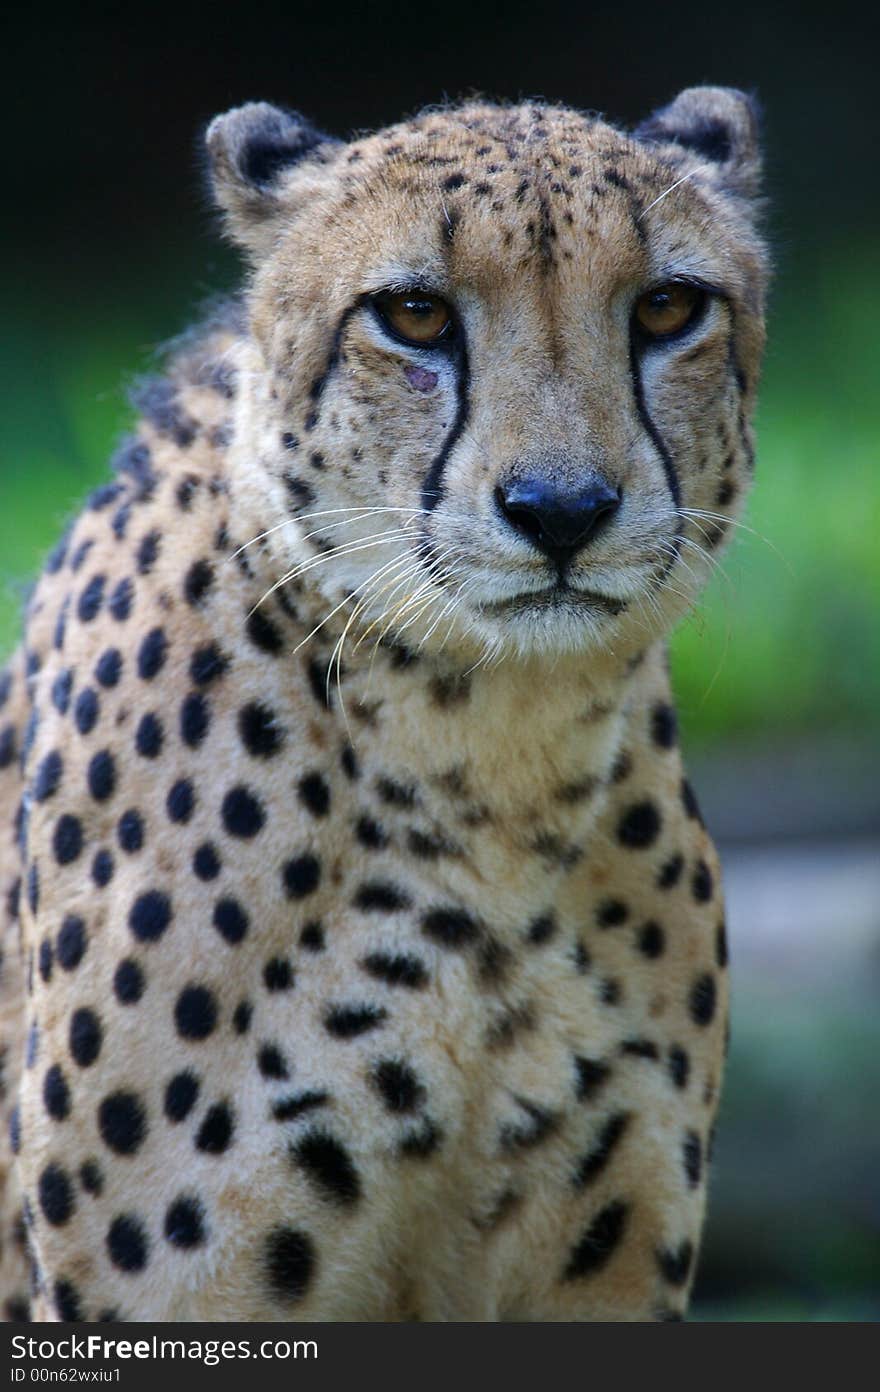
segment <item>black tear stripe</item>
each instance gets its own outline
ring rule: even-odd
[[[312,428],[317,422],[318,409],[327,384],[339,363],[342,338],[350,318],[363,307],[372,298],[368,292],[360,296],[344,310],[337,323],[333,336],[330,349],[323,371],[314,379],[309,388],[309,396],[312,406],[306,420],[312,424],[306,428]]]
[[[639,361],[635,338],[631,334],[630,341],[630,369],[637,412],[642,425],[660,456],[663,463],[669,490],[677,512],[680,505],[681,496],[679,480],[671,454],[650,415],[645,401]],[[676,543],[681,529],[681,519],[678,521]]]
[[[470,376],[468,352],[462,329],[459,324],[457,341],[450,356],[457,371],[456,389],[457,393],[457,409],[455,419],[439,453],[434,460],[424,481],[421,492],[422,505],[426,512],[431,512],[441,500],[442,494],[440,486],[444,469],[449,456],[468,422],[470,413]]]

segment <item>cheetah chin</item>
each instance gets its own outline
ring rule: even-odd
[[[760,168],[754,107],[740,92],[691,88],[631,133],[561,106],[473,103],[439,108],[349,144],[321,135],[299,116],[255,103],[216,118],[205,135],[214,199],[248,266],[243,292],[175,346],[162,376],[137,388],[138,426],[48,561],[27,608],[23,643],[0,679],[0,871],[4,940],[0,1026],[5,1062],[2,1293],[10,1320],[612,1320],[681,1318],[696,1264],[725,1044],[727,951],[719,866],[681,762],[663,641],[708,578],[748,493],[767,266],[755,220]]]

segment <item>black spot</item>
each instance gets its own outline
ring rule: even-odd
[[[207,1112],[196,1136],[195,1145],[198,1150],[210,1154],[221,1154],[227,1149],[233,1137],[234,1125],[232,1113],[227,1103],[220,1103],[211,1107]]]
[[[691,785],[687,779],[683,779],[681,785],[681,792],[682,802],[687,816],[692,819],[702,822],[702,818],[697,798]]]
[[[146,758],[156,758],[161,751],[164,735],[161,722],[154,713],[147,713],[141,718],[136,732],[135,743],[137,753]]]
[[[677,722],[675,710],[668,704],[662,701],[655,704],[651,713],[651,736],[655,745],[661,748],[670,749],[675,745],[677,737]]]
[[[378,778],[376,784],[377,792],[381,800],[388,805],[406,808],[414,806],[416,799],[416,789],[411,785],[403,785],[387,778]]]
[[[264,1260],[269,1286],[273,1294],[283,1300],[298,1301],[306,1294],[316,1268],[316,1257],[312,1241],[306,1234],[287,1227],[276,1227],[266,1237],[264,1251]]]
[[[181,737],[187,746],[194,748],[201,744],[207,733],[210,723],[210,707],[202,693],[192,692],[187,695],[181,704],[180,717],[180,729]]]
[[[356,836],[361,845],[368,849],[377,850],[384,849],[389,843],[388,835],[380,824],[368,816],[363,815],[358,818],[355,828]]]
[[[277,723],[276,713],[266,706],[259,703],[251,703],[240,709],[238,717],[238,729],[241,740],[249,754],[257,758],[268,758],[274,755],[281,746],[283,734]]]
[[[281,1052],[275,1045],[265,1044],[258,1049],[257,1060],[258,1068],[263,1077],[274,1079],[285,1079],[289,1077],[289,1070]]]
[[[619,1004],[622,996],[622,989],[619,981],[613,978],[604,978],[599,984],[599,997],[603,1004],[613,1006]]]
[[[439,908],[427,912],[422,918],[422,929],[425,935],[442,946],[453,949],[466,947],[479,937],[481,930],[480,926],[474,918],[463,909],[451,908]]]
[[[87,773],[87,782],[91,796],[97,801],[105,801],[109,799],[115,790],[116,782],[116,770],[114,757],[109,750],[103,750],[96,753],[89,762]]]
[[[56,952],[58,963],[66,970],[73,970],[78,966],[85,952],[87,943],[84,919],[74,915],[66,915],[63,921],[57,937]]]
[[[306,897],[317,889],[321,875],[320,863],[316,857],[306,853],[289,861],[283,866],[282,877],[286,895],[292,899],[301,899]]]
[[[684,866],[684,857],[678,852],[662,865],[658,873],[656,882],[659,889],[668,889],[674,887],[680,879]]]
[[[176,782],[169,791],[166,801],[166,808],[169,819],[175,823],[187,823],[190,819],[195,806],[195,796],[191,780],[181,779]]]
[[[318,704],[326,709],[330,709],[332,702],[327,682],[327,670],[318,660],[313,658],[308,664],[307,671],[310,687],[313,695]]]
[[[40,943],[38,958],[38,967],[41,978],[44,982],[48,983],[51,978],[53,962],[53,953],[51,941],[47,938]]]
[[[187,1117],[197,1100],[200,1088],[199,1081],[195,1074],[187,1070],[174,1075],[167,1084],[164,1096],[164,1112],[169,1121],[179,1123]]]
[[[717,996],[716,984],[713,976],[707,973],[697,977],[692,986],[689,997],[689,1012],[695,1023],[701,1026],[707,1026],[715,1016]]]
[[[253,644],[262,651],[271,655],[277,655],[281,653],[284,647],[284,640],[279,629],[260,609],[256,609],[249,615],[245,626],[248,637]]]
[[[595,1145],[580,1161],[573,1177],[573,1182],[576,1188],[581,1189],[588,1187],[600,1176],[607,1166],[615,1149],[622,1139],[629,1125],[630,1115],[625,1112],[617,1112],[608,1117],[600,1129]]]
[[[707,903],[712,898],[714,887],[714,882],[712,874],[708,866],[704,860],[700,859],[697,863],[694,871],[691,884],[693,897],[697,903]]]
[[[639,951],[646,957],[654,960],[663,954],[665,947],[665,935],[660,925],[653,921],[649,921],[640,928],[638,932],[637,942]]]
[[[90,1066],[97,1059],[102,1045],[103,1033],[100,1022],[94,1011],[88,1008],[78,1008],[73,1014],[70,1021],[69,1040],[70,1053],[76,1063],[83,1068]]]
[[[74,1212],[75,1204],[73,1185],[66,1171],[57,1164],[51,1163],[40,1173],[38,1184],[38,1194],[40,1207],[47,1221],[53,1226],[61,1226],[67,1222]]]
[[[152,680],[162,668],[166,660],[168,644],[166,636],[162,628],[158,627],[153,629],[145,636],[138,651],[137,664],[138,675],[145,680]]]
[[[409,908],[411,904],[409,897],[402,891],[392,884],[380,881],[370,881],[359,886],[353,901],[355,907],[365,912],[392,912]]]
[[[104,1186],[104,1177],[96,1160],[92,1158],[84,1162],[81,1166],[79,1172],[80,1183],[85,1191],[94,1196],[98,1196],[102,1193]]]
[[[61,670],[54,680],[51,693],[52,702],[59,714],[64,715],[68,710],[73,678],[73,673],[71,668]]]
[[[618,1199],[602,1208],[584,1233],[576,1247],[572,1251],[563,1275],[564,1280],[573,1280],[594,1275],[606,1265],[624,1236],[629,1210],[627,1205]]]
[[[600,927],[605,928],[618,926],[626,921],[629,915],[628,906],[620,900],[608,899],[599,904],[596,914],[597,923]]]
[[[312,1090],[283,1098],[273,1103],[271,1113],[274,1120],[281,1122],[291,1121],[318,1107],[323,1105],[329,1101],[329,1095],[326,1091],[318,1090]]]
[[[136,555],[136,564],[139,574],[147,574],[151,572],[158,557],[161,540],[161,534],[157,529],[153,529],[141,539],[138,545]]]
[[[248,915],[238,902],[232,897],[227,897],[218,901],[214,908],[213,919],[214,926],[225,940],[231,944],[237,944],[243,939],[247,932],[249,924]]]
[[[647,800],[631,806],[620,820],[617,830],[617,837],[621,844],[632,849],[643,849],[653,844],[660,832],[661,822],[660,814],[653,803]]]
[[[350,1205],[360,1197],[361,1187],[358,1173],[346,1148],[334,1137],[322,1131],[312,1131],[305,1134],[291,1149],[292,1158],[302,1167],[324,1197],[339,1203]]]
[[[728,962],[728,953],[726,927],[724,920],[721,920],[718,924],[716,930],[716,961],[719,968],[724,968]]]
[[[53,834],[53,849],[56,861],[60,865],[69,864],[78,858],[82,850],[84,837],[81,824],[77,818],[69,814],[64,814],[56,823]]]
[[[285,991],[293,987],[295,978],[290,962],[286,959],[277,957],[269,960],[264,967],[263,978],[267,990],[271,992]]]
[[[682,1147],[682,1154],[684,1169],[689,1187],[694,1188],[699,1185],[702,1171],[702,1147],[700,1138],[696,1132],[688,1131],[685,1135]]]
[[[341,765],[347,777],[351,780],[355,780],[360,776],[360,772],[356,755],[351,745],[347,743],[342,750],[340,758]]]
[[[191,1249],[202,1244],[205,1240],[204,1211],[201,1202],[196,1197],[180,1196],[169,1207],[166,1213],[164,1225],[164,1234],[167,1240],[175,1246],[185,1249]]]
[[[324,1024],[330,1034],[340,1039],[350,1039],[380,1026],[387,1017],[387,1012],[384,1008],[371,1005],[359,1005],[357,1006],[337,1006],[329,1008],[324,1018]]]
[[[386,1059],[378,1062],[373,1069],[371,1077],[373,1083],[389,1110],[395,1113],[402,1113],[411,1111],[421,1104],[424,1097],[424,1090],[412,1068],[398,1060]]]
[[[558,926],[554,913],[550,912],[534,919],[528,928],[526,935],[528,941],[534,945],[541,945],[547,942],[556,934]]]
[[[106,1240],[107,1249],[111,1260],[116,1267],[126,1273],[141,1271],[147,1265],[148,1251],[148,1240],[143,1225],[136,1217],[129,1215],[121,1215],[114,1219],[109,1228]]]
[[[155,941],[165,932],[172,918],[172,909],[169,897],[161,891],[152,890],[140,895],[131,908],[128,921],[131,932],[140,941]]]
[[[325,778],[318,772],[311,772],[301,779],[298,786],[298,793],[300,801],[315,817],[322,817],[328,813],[330,805],[330,790]]]
[[[193,1040],[201,1040],[207,1038],[214,1030],[217,1020],[217,1005],[213,995],[205,986],[191,985],[184,988],[178,997],[174,1011],[176,1028],[181,1037]]]
[[[574,1056],[576,1075],[576,1095],[579,1100],[591,1100],[611,1075],[610,1065],[600,1060],[594,1060],[579,1056]]]
[[[117,838],[121,849],[127,853],[134,854],[142,847],[144,838],[144,830],[142,818],[136,809],[129,809],[120,817],[117,827]]]
[[[105,849],[101,849],[94,856],[91,869],[92,878],[97,888],[103,888],[112,878],[114,871],[114,862],[111,853]]]
[[[242,1001],[236,1006],[233,1016],[233,1026],[237,1034],[241,1035],[245,1034],[249,1030],[253,1012],[253,1006],[247,1001]]]
[[[178,506],[183,510],[188,510],[190,506],[197,487],[199,486],[200,481],[198,477],[191,475],[185,478],[179,483],[175,494]]]
[[[122,672],[122,657],[118,648],[109,648],[102,653],[95,667],[95,678],[100,685],[107,689],[115,687],[118,683]]]
[[[207,686],[222,677],[229,664],[229,659],[223,654],[214,642],[194,651],[190,663],[190,675],[193,682],[198,686]]]
[[[620,1046],[620,1051],[622,1055],[651,1060],[657,1060],[659,1056],[659,1051],[656,1044],[647,1039],[636,1037],[623,1041]]]
[[[325,935],[321,922],[312,921],[305,924],[301,931],[299,939],[300,946],[311,952],[321,952],[325,946]]]
[[[193,856],[193,871],[198,878],[203,881],[209,881],[214,879],[219,875],[221,868],[221,863],[215,847],[210,843],[205,843],[198,847]]]
[[[97,1115],[100,1134],[108,1148],[120,1155],[131,1155],[137,1152],[144,1140],[147,1132],[146,1114],[141,1100],[133,1093],[120,1090],[104,1098],[99,1105]]]
[[[205,600],[214,582],[214,569],[210,562],[204,559],[200,559],[192,564],[188,571],[184,580],[183,591],[186,602],[194,606],[202,604]]]
[[[61,780],[63,769],[63,762],[59,751],[53,750],[44,757],[38,768],[33,787],[33,795],[36,801],[43,802],[52,796],[57,790]]]
[[[224,826],[231,835],[247,839],[258,835],[265,822],[265,812],[260,800],[245,785],[237,785],[224,796],[221,813]]]
[[[399,1147],[399,1153],[405,1158],[425,1159],[430,1157],[439,1147],[443,1138],[442,1131],[430,1117],[426,1117],[418,1126],[407,1131],[402,1138]]]
[[[20,1153],[21,1137],[20,1109],[18,1103],[12,1107],[9,1115],[8,1126],[9,1140],[12,1153],[16,1155]]]
[[[77,611],[79,619],[83,622],[89,622],[95,618],[103,603],[105,579],[104,575],[95,575],[87,584],[79,596]]]
[[[361,965],[372,976],[390,986],[402,986],[412,989],[422,989],[429,980],[428,972],[423,962],[413,955],[373,952],[363,959]]]
[[[681,1089],[685,1088],[689,1079],[690,1065],[689,1056],[679,1045],[670,1046],[668,1058],[668,1068],[671,1079],[675,1086]]]
[[[27,891],[28,903],[32,913],[36,916],[39,900],[39,876],[37,863],[35,861],[29,868],[28,872],[27,887]]]
[[[683,1286],[686,1282],[690,1273],[694,1254],[693,1243],[685,1239],[676,1249],[666,1248],[658,1249],[655,1253],[656,1260],[662,1276],[670,1284],[677,1287]]]
[[[15,758],[16,731],[12,725],[7,725],[0,733],[0,769],[9,767]]]
[[[143,972],[137,961],[129,958],[121,961],[118,965],[114,974],[114,992],[119,1002],[125,1005],[134,1004],[138,1002],[143,994],[145,984]]]
[[[123,622],[129,617],[133,601],[134,589],[132,579],[125,577],[117,583],[108,600],[108,607],[111,615],[117,622]]]

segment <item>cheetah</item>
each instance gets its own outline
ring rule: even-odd
[[[564,106],[464,101],[347,142],[321,135],[299,116],[256,102],[215,118],[205,135],[210,187],[247,268],[243,292],[175,345],[160,376],[136,388],[137,427],[47,563],[27,607],[24,639],[0,683],[5,1103],[3,1294],[7,1318],[39,1320],[598,1321],[681,1319],[696,1265],[725,1045],[727,948],[718,861],[682,766],[665,653],[667,633],[694,602],[742,507],[753,469],[752,412],[761,356],[767,260],[757,223],[759,152],[754,103],[734,89],[690,88],[631,133]]]

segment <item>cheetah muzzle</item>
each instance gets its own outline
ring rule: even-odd
[[[564,107],[473,104],[442,108],[349,144],[322,136],[296,115],[252,104],[215,119],[206,135],[214,197],[249,266],[243,294],[175,347],[163,375],[137,388],[138,428],[47,564],[27,609],[24,641],[0,683],[4,916],[3,1028],[9,1113],[3,1277],[8,1318],[101,1320],[619,1320],[681,1317],[695,1268],[724,1050],[726,946],[718,864],[680,760],[663,641],[703,587],[741,509],[753,467],[751,419],[762,344],[766,262],[754,221],[759,165],[752,104],[726,88],[693,88],[630,134]]]

